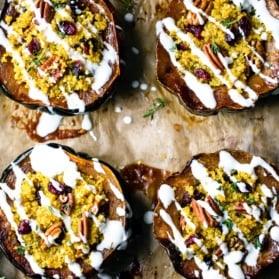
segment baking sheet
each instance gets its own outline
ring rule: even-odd
[[[222,148],[236,148],[245,150],[264,157],[279,166],[279,134],[277,129],[279,120],[279,103],[278,96],[274,95],[260,101],[254,109],[235,113],[223,112],[209,117],[197,116],[190,113],[179,103],[178,99],[160,86],[157,82],[155,76],[155,24],[157,19],[163,16],[170,1],[166,0],[139,0],[137,1],[113,1],[121,20],[125,35],[123,70],[123,76],[113,97],[97,111],[90,113],[92,129],[79,137],[64,140],[56,139],[52,141],[71,146],[77,151],[83,152],[106,161],[119,170],[124,166],[140,161],[151,166],[173,172],[180,171],[193,154],[204,152],[213,152]],[[0,172],[18,155],[34,145],[36,141],[32,140],[24,128],[23,122],[18,120],[18,116],[25,115],[27,122],[36,117],[36,112],[28,110],[20,105],[16,104],[3,95],[0,95],[0,121],[1,125],[0,134]],[[149,210],[150,202],[144,198],[141,193],[136,193],[131,202],[141,202],[135,213],[136,217],[142,222],[141,227],[144,233],[134,250],[139,262],[141,270],[136,278],[160,279],[169,278],[176,279],[181,278],[173,269],[164,250],[157,244],[152,235],[152,225],[144,223],[144,214]],[[0,275],[10,279],[24,278],[0,253]],[[60,129],[81,126],[83,116],[64,118]],[[155,113],[153,119],[143,116],[152,107],[157,98],[161,98],[166,105]],[[275,264],[257,278],[260,279],[273,279],[278,278],[279,267]],[[134,15],[133,23],[125,20],[128,11]],[[132,4],[129,8],[124,2]]]

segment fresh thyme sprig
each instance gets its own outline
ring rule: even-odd
[[[55,8],[59,8],[64,6],[65,4],[66,3],[61,3],[61,1],[52,1],[52,3]]]
[[[262,247],[262,243],[260,241],[258,237],[254,242],[254,245],[256,249],[260,249]]]
[[[216,53],[220,52],[220,48],[216,43],[212,43],[211,46],[212,51],[216,54]]]
[[[232,21],[230,19],[226,19],[222,21],[222,24],[227,28],[228,28],[232,25]]]
[[[31,59],[30,62],[29,67],[27,69],[28,72],[32,70],[33,68],[37,68],[37,67],[41,66],[41,65],[46,59],[45,53],[42,49],[36,54],[35,58]]]
[[[121,0],[122,3],[124,7],[125,11],[126,12],[130,11],[130,10],[133,6],[134,2],[133,4],[133,0]]]
[[[231,231],[233,227],[233,223],[232,220],[228,219],[225,220],[221,223],[225,225],[228,227],[229,231]]]
[[[165,103],[163,99],[159,98],[156,98],[155,102],[153,103],[153,107],[146,112],[143,116],[145,118],[151,117],[151,121],[154,117],[154,114],[160,109],[164,107],[165,107]]]

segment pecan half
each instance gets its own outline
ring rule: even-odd
[[[228,246],[230,249],[231,250],[237,250],[239,251],[244,249],[245,247],[243,241],[238,238],[238,237],[235,236],[233,237],[229,240]]]
[[[87,242],[88,232],[88,218],[85,212],[83,212],[82,217],[80,221],[78,230],[80,239],[84,242],[86,243]]]
[[[216,220],[210,215],[208,211],[207,211],[194,199],[193,198],[191,203],[193,211],[197,218],[199,222],[210,227],[213,227],[217,225],[218,224],[217,220]]]
[[[50,23],[54,15],[54,9],[50,4],[43,0],[39,0],[36,5],[36,7],[40,9],[40,13],[41,17],[45,19],[46,21],[46,22]]]
[[[213,256],[217,258],[218,259],[223,256],[223,252],[220,246],[213,252]]]
[[[265,55],[265,48],[262,41],[256,40],[252,40],[251,44],[254,49],[256,53],[252,54],[250,58],[252,63],[260,70],[262,69],[263,65],[263,63]]]
[[[214,211],[216,212],[216,214],[221,216],[222,215],[222,211],[220,209],[218,205],[215,201],[211,196],[208,196],[206,199],[206,200]]]
[[[50,82],[56,83],[63,75],[65,71],[62,67],[61,61],[59,57],[57,56],[52,56],[48,58],[47,58],[40,67],[40,70],[51,76],[53,79],[54,80]]]
[[[180,227],[183,231],[184,230],[186,226],[186,222],[185,217],[181,215],[180,218]]]
[[[211,63],[215,69],[220,69],[221,71],[224,67],[223,63],[222,63],[217,54],[213,51],[210,43],[206,44],[205,44],[202,49],[204,53],[208,58]]]
[[[195,6],[196,7],[202,10],[207,14],[210,14],[213,7],[213,2],[209,0],[194,0],[193,3]],[[191,11],[188,11],[186,16],[187,22],[188,23],[192,25],[199,25],[203,23],[201,22],[200,21],[200,16],[203,20],[204,18],[204,16],[203,16]]]
[[[248,215],[248,213],[244,207],[243,203],[241,202],[235,202],[233,206],[233,207],[236,212],[236,213],[241,214]]]
[[[62,232],[63,232],[63,228],[62,227],[63,225],[61,221],[57,221],[46,230],[45,233],[46,238],[50,238],[50,242],[47,242],[43,239],[42,238],[41,245],[43,249],[44,249],[48,248],[51,244],[51,242],[53,242],[57,239],[58,239]]]

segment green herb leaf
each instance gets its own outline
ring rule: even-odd
[[[238,191],[239,190],[236,182],[232,182],[231,185],[233,189],[233,190]]]
[[[211,43],[211,47],[212,51],[216,54],[216,53],[220,52],[220,47],[215,43]]]
[[[174,52],[178,50],[176,45],[173,45],[169,50],[172,52]]]
[[[237,170],[236,169],[232,169],[230,172],[231,175],[236,175],[237,174]]]
[[[64,3],[61,3],[61,1],[52,1],[53,6],[56,8],[57,8],[61,7],[65,5]]]
[[[227,19],[225,20],[223,20],[222,23],[226,28],[229,28],[230,27],[232,23],[231,20]]]
[[[36,68],[42,65],[42,64],[46,59],[44,52],[43,54],[43,49],[40,49],[36,54],[35,58],[30,60],[30,63],[28,68],[27,69],[28,72],[34,68]]]
[[[232,220],[228,219],[225,220],[221,223],[225,225],[228,227],[229,231],[231,231],[233,227],[233,223]]]
[[[124,7],[126,12],[128,12],[133,6],[133,0],[123,0],[121,1]]]
[[[262,244],[258,238],[254,241],[254,245],[256,249],[260,249],[262,246]]]
[[[255,199],[252,197],[251,196],[248,200],[248,205],[253,205],[255,203]]]
[[[26,248],[22,245],[18,245],[17,248],[18,253],[22,255],[26,254],[25,253]]]
[[[164,100],[160,99],[162,98],[157,98],[155,102],[153,103],[153,107],[146,112],[143,116],[145,118],[151,117],[151,121],[154,117],[154,115],[157,111],[165,106]]]

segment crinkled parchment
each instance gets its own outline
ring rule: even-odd
[[[125,32],[124,52],[125,56],[123,76],[113,97],[97,111],[90,113],[93,127],[91,131],[77,138],[55,141],[73,147],[76,151],[83,152],[106,161],[117,169],[134,162],[140,161],[151,166],[175,172],[180,171],[193,154],[204,152],[213,152],[223,148],[233,148],[242,149],[264,157],[279,166],[279,135],[278,131],[279,115],[279,101],[276,95],[261,100],[253,109],[236,113],[222,112],[216,115],[207,117],[197,116],[190,113],[179,103],[178,99],[160,86],[157,82],[155,76],[155,26],[156,20],[162,17],[170,1],[156,0],[139,0],[133,2],[133,6],[131,11],[134,15],[134,23],[124,21],[125,8],[121,1],[114,1]],[[0,94],[0,104],[1,108],[0,119],[0,168],[1,172],[20,154],[37,143],[31,140],[24,129],[19,129],[12,120],[14,115],[27,110]],[[182,278],[175,273],[165,251],[157,244],[152,235],[152,225],[143,224],[145,235],[136,248],[142,270],[142,278],[150,279],[155,278],[166,279]],[[10,279],[25,278],[0,254],[0,275]],[[142,117],[153,105],[157,97],[164,100],[165,107],[155,113],[153,119]],[[258,278],[265,279],[278,278],[279,267],[274,265]],[[70,117],[63,120],[64,125],[70,128],[73,122],[80,124],[82,117]],[[34,112],[30,111],[28,115],[32,118]]]

